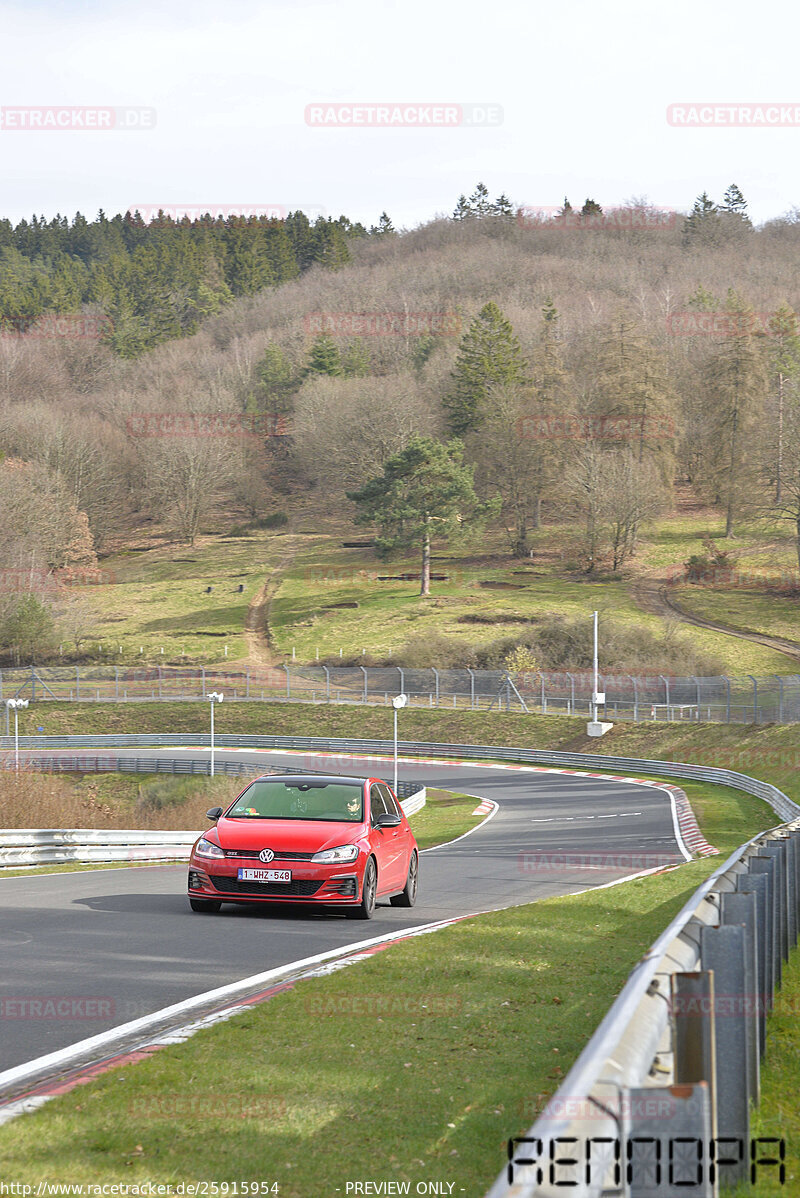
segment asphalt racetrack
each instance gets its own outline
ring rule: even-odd
[[[348,920],[343,914],[276,905],[253,908],[225,905],[217,916],[192,913],[186,898],[186,865],[157,865],[0,879],[0,1070],[8,1069],[201,992],[353,942],[442,919],[509,906],[602,884],[639,871],[649,864],[685,860],[677,845],[669,794],[656,788],[612,780],[489,766],[401,763],[400,778],[496,800],[500,810],[480,828],[452,844],[422,853],[419,899],[410,911],[380,903],[372,922]],[[317,770],[391,776],[392,762],[373,758],[329,759],[323,756],[217,749],[218,757],[260,763],[271,769],[289,764]],[[206,749],[169,749],[170,757],[203,755]],[[164,750],[136,749],[137,756],[164,756]],[[578,859],[565,864],[564,853]],[[51,999],[47,1006],[30,1002]]]

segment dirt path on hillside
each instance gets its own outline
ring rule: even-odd
[[[677,619],[682,622],[762,645],[784,654],[795,662],[800,661],[800,643],[791,640],[749,630],[734,628],[694,614],[681,607],[670,595],[668,584],[661,579],[654,577],[635,582],[631,587],[631,595],[639,607],[646,611],[666,619]]]
[[[280,654],[276,651],[270,628],[270,619],[272,603],[283,578],[283,572],[295,556],[298,546],[294,542],[272,569],[250,604],[245,618],[244,631],[248,651],[247,664],[256,670],[271,667],[282,663]]]

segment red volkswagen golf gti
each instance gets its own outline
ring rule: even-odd
[[[376,778],[280,775],[254,779],[225,812],[220,806],[207,812],[216,825],[194,844],[189,864],[188,891],[192,911],[218,912],[223,902],[300,902],[342,907],[352,918],[371,919],[377,898],[389,897],[394,906],[412,907],[416,900],[418,876],[418,847],[405,815],[388,785]]]

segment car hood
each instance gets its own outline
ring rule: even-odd
[[[221,818],[216,826],[216,838],[223,849],[261,849],[267,847],[277,850],[314,853],[326,848],[353,842],[363,835],[365,825],[350,822],[281,820]]]

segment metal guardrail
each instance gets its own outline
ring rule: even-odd
[[[218,666],[145,668],[102,665],[9,668],[0,670],[0,699],[22,695],[34,700],[116,702],[203,699],[215,689],[236,700],[387,705],[394,695],[404,692],[416,706],[583,715],[590,714],[594,681],[591,672],[560,672],[384,667],[285,664],[258,670],[228,670]],[[599,677],[600,690],[605,694],[604,718],[623,720],[711,721],[733,723],[800,722],[800,674],[788,675],[729,677],[605,674]]]
[[[110,772],[183,774],[207,776],[211,774],[210,759],[184,758],[138,758],[64,754],[57,756],[28,757],[24,761],[24,769],[45,772],[64,772],[97,773]],[[225,775],[230,776],[280,774],[299,775],[308,773],[307,769],[295,767],[272,767],[227,760],[223,759],[215,762],[214,775]],[[399,780],[396,794],[401,799],[416,793],[419,789],[416,783]],[[0,761],[0,768],[11,768],[12,762],[8,758]],[[320,775],[331,771],[316,770]]]
[[[0,829],[0,869],[48,864],[162,861],[187,860],[200,831],[124,830],[100,829]],[[426,788],[409,784],[412,792],[400,803],[407,817],[421,810],[426,804]]]
[[[751,1139],[751,1107],[759,1101],[761,1060],[766,1046],[766,1022],[791,948],[797,943],[800,918],[800,827],[796,823],[769,831],[740,847],[696,892],[630,974],[627,983],[566,1078],[529,1131],[509,1144],[509,1162],[486,1198],[555,1198],[565,1192],[584,1198],[612,1195],[643,1198],[691,1193],[703,1198],[715,1198],[719,1187],[747,1180],[754,1165],[777,1179],[782,1152],[776,1141]]]
[[[634,758],[601,754],[587,754],[498,746],[399,741],[398,750],[405,757],[440,757],[479,761],[495,761],[608,771],[643,772],[659,776],[711,782],[732,787],[766,801],[784,821],[800,817],[800,807],[775,786],[734,770],[688,763]],[[330,755],[343,754],[392,755],[394,743],[390,740],[225,734],[217,739],[217,748],[263,748],[325,753],[322,766],[330,766]],[[100,736],[28,736],[19,738],[20,748],[41,749],[205,746],[203,738],[194,734],[126,735]],[[13,749],[13,738],[0,737],[0,751]]]

